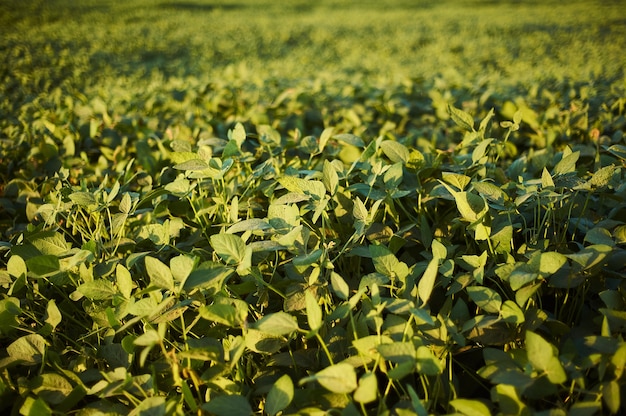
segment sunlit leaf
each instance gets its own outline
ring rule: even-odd
[[[267,396],[264,409],[270,416],[274,416],[286,408],[292,401],[294,397],[294,385],[288,374],[284,374],[273,384]]]
[[[36,365],[41,363],[46,349],[46,341],[40,334],[29,334],[19,338],[6,347],[6,351],[11,358],[19,361],[25,365]]]
[[[461,414],[467,416],[490,416],[491,413],[488,407],[482,402],[477,400],[463,399],[455,399],[450,401],[450,405],[451,405]]]
[[[453,106],[448,105],[448,111],[452,119],[458,126],[467,131],[474,131],[474,120],[472,116],[462,110],[458,109]]]
[[[81,284],[76,290],[89,299],[94,300],[105,300],[113,298],[117,291],[113,284],[109,281],[104,279],[98,279],[92,281]]]
[[[168,266],[163,263],[159,260],[153,257],[148,256],[144,258],[147,272],[150,279],[150,284],[158,288],[169,290],[173,290],[174,286],[174,282],[173,277],[171,271]]]
[[[378,399],[378,384],[376,374],[369,372],[371,373],[366,373],[360,377],[357,388],[354,393],[354,400],[359,403],[363,403],[365,404],[373,402]]]
[[[215,234],[210,237],[210,243],[213,248],[226,264],[231,265],[239,264],[245,258],[245,244],[240,236],[232,234]]]
[[[315,380],[323,387],[333,393],[344,394],[353,392],[358,386],[356,373],[354,368],[352,365],[345,363],[341,363],[329,366],[318,372],[313,376],[304,379],[299,383]]]
[[[407,147],[400,143],[395,141],[390,140],[386,140],[381,142],[380,147],[385,155],[394,163],[402,162],[402,163],[406,164],[410,157],[410,153]]]
[[[298,324],[295,317],[285,312],[277,312],[266,315],[256,322],[255,328],[262,332],[276,336],[287,335],[298,330]]]
[[[433,290],[438,272],[438,265],[439,261],[436,257],[429,262],[429,263],[426,269],[420,279],[418,283],[418,295],[422,302],[422,303],[426,303],[429,299]]]
[[[567,376],[561,363],[558,357],[558,353],[556,349],[553,345],[546,341],[539,335],[531,331],[526,331],[526,348],[528,355],[528,359],[535,369],[544,372],[552,384],[557,384],[563,383],[567,380]]]

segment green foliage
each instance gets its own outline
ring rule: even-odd
[[[366,1],[355,9],[343,1],[277,2],[245,0],[221,7],[207,2],[123,3],[86,1],[69,9],[65,2],[9,2],[0,6],[3,77],[0,96],[0,412],[31,414],[103,413],[112,414],[468,414],[621,414],[624,410],[626,306],[626,142],[624,136],[623,25],[604,18],[619,5],[590,6],[588,2],[527,4],[468,2],[419,5],[399,0]]]

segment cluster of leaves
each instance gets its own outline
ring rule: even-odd
[[[313,414],[339,408],[346,414],[403,413],[524,414],[545,410],[582,414],[623,409],[623,371],[626,360],[625,262],[626,242],[624,167],[626,152],[622,136],[592,138],[579,149],[545,147],[512,160],[509,136],[519,130],[523,113],[517,111],[509,122],[495,123],[491,111],[478,123],[465,111],[449,106],[450,129],[461,140],[447,151],[408,145],[386,133],[368,143],[356,135],[327,128],[318,136],[282,135],[270,125],[258,125],[250,132],[239,122],[222,138],[191,140],[148,138],[142,155],[122,162],[96,186],[64,166],[38,184],[39,198],[27,198],[29,190],[16,180],[8,185],[26,202],[30,223],[6,245],[10,256],[1,274],[0,335],[7,346],[0,362],[2,403],[25,414],[67,412],[80,407],[84,412],[139,413],[209,412],[213,414],[288,413]],[[492,130],[504,132],[502,139],[493,137]]]

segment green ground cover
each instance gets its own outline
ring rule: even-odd
[[[527,414],[618,414],[626,410],[626,266],[626,64],[626,23],[621,2],[447,1],[292,1],[7,1],[0,3],[0,412],[15,414],[346,414]]]

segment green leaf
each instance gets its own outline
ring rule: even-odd
[[[473,117],[469,114],[463,111],[452,106],[448,105],[448,111],[453,121],[460,127],[469,132],[474,132],[474,121]]]
[[[232,298],[231,303],[216,303],[209,305],[205,305],[199,308],[198,313],[204,319],[231,327],[241,327],[244,323],[247,317],[247,303]],[[240,301],[243,305],[237,305]]]
[[[132,410],[128,415],[131,416],[162,416],[166,414],[166,398],[162,396],[156,396],[154,397],[149,397],[145,399],[135,407]]]
[[[7,263],[7,270],[10,275],[15,278],[26,277],[27,273],[27,267],[24,261],[21,256],[16,255],[12,255],[9,259]]]
[[[506,196],[502,189],[492,183],[488,182],[474,182],[472,186],[478,193],[485,197],[489,200],[500,203],[504,202],[507,197]]]
[[[496,384],[495,390],[500,409],[501,412],[506,415],[511,415],[530,416],[530,413],[527,407],[523,402],[519,395],[518,390],[515,386],[506,384]]]
[[[380,143],[380,147],[385,155],[394,163],[403,162],[401,163],[406,164],[409,159],[410,155],[408,148],[404,145],[396,141],[390,140],[385,140]]]
[[[559,384],[563,383],[567,380],[567,376],[561,363],[557,355],[556,347],[546,341],[539,335],[528,330],[526,332],[526,347],[528,358],[531,364],[536,370],[545,372],[550,382],[554,384]]]
[[[58,232],[48,231],[44,231],[31,236],[26,239],[44,255],[60,256],[66,253],[71,248],[71,244],[67,242],[62,234]]]
[[[133,287],[133,283],[131,275],[129,271],[126,267],[119,263],[116,267],[116,284],[119,291],[125,299],[129,299],[131,296]]]
[[[264,409],[268,414],[270,416],[274,416],[286,408],[292,401],[294,397],[294,385],[288,374],[284,374],[273,384],[267,396]]]
[[[92,281],[86,282],[80,285],[76,290],[84,296],[91,300],[105,300],[112,299],[117,292],[117,290],[111,282],[107,280],[103,279],[98,279]]]
[[[52,299],[48,301],[46,309],[46,313],[44,317],[44,322],[50,325],[53,330],[55,329],[62,320],[62,315],[56,304],[56,300]]]
[[[438,265],[439,261],[437,258],[433,258],[429,263],[427,267],[419,281],[418,286],[418,295],[424,305],[428,301],[430,297],[435,284],[436,279],[438,271]]]
[[[317,300],[308,289],[305,293],[306,310],[307,320],[310,328],[312,332],[317,332],[322,325],[323,321],[322,310]]]
[[[557,163],[553,170],[553,175],[561,175],[575,172],[576,168],[576,163],[580,156],[580,151],[576,151],[565,156]]]
[[[566,255],[566,257],[572,260],[583,268],[583,270],[587,270],[600,263],[614,250],[611,246],[600,244],[596,244],[584,248],[576,253]]]
[[[350,292],[348,284],[345,281],[339,274],[333,271],[330,279],[331,283],[331,287],[333,291],[339,298],[343,300],[347,300]]]
[[[363,374],[359,380],[358,386],[354,393],[354,399],[356,402],[365,404],[373,402],[377,400],[378,396],[378,384],[376,374],[372,372],[368,372]]]
[[[138,346],[152,346],[157,344],[161,342],[161,337],[157,331],[153,329],[148,329],[145,333],[136,338],[133,343]]]
[[[221,290],[224,283],[234,272],[234,270],[219,264],[211,263],[207,264],[203,264],[192,272],[184,282],[183,289],[188,292],[197,288],[208,289],[212,288],[216,291]]]
[[[43,399],[48,403],[53,405],[57,405],[61,403],[69,396],[73,389],[72,384],[67,379],[60,375],[55,373],[45,373],[33,379],[31,383],[33,392],[39,397]]]
[[[326,189],[331,196],[335,195],[337,191],[339,182],[339,178],[337,172],[332,163],[327,160],[324,160],[323,171],[323,176],[322,181]]]
[[[184,284],[187,279],[193,270],[196,263],[196,260],[192,257],[188,255],[181,254],[181,255],[174,257],[170,260],[170,268],[174,281],[180,284]]]
[[[468,295],[473,302],[479,307],[486,312],[491,313],[499,313],[502,305],[502,299],[499,293],[487,287],[481,286],[471,286],[466,288]]]
[[[278,178],[278,182],[286,189],[290,192],[314,196],[321,200],[326,192],[324,184],[320,181],[309,179],[304,179],[293,176],[283,176]]]
[[[121,213],[125,214],[129,214],[132,208],[132,200],[130,195],[128,192],[124,193],[119,205],[119,209]]]
[[[19,410],[19,415],[30,416],[52,416],[52,411],[50,408],[42,398],[33,399],[31,396],[27,396],[23,404]]]
[[[20,337],[6,348],[6,351],[11,358],[19,361],[24,365],[36,365],[41,363],[45,352],[46,342],[42,336],[38,334],[31,334]]]
[[[525,320],[525,316],[523,312],[519,306],[514,302],[510,300],[506,300],[502,305],[500,312],[500,316],[502,317],[504,321],[511,324],[518,325],[522,324]]]
[[[13,332],[19,325],[19,321],[17,318],[22,312],[19,299],[14,297],[7,297],[7,298],[0,300],[0,337],[2,337],[9,333]]]
[[[460,191],[463,191],[471,181],[471,179],[469,176],[461,174],[449,172],[442,172],[442,180],[451,185],[455,187]]]
[[[159,260],[153,257],[148,256],[144,259],[147,272],[150,279],[150,285],[161,289],[170,290],[174,290],[174,282],[172,274],[168,266],[163,263]]]
[[[445,365],[435,356],[433,352],[429,347],[425,346],[418,346],[416,353],[416,370],[418,373],[427,375],[431,376],[435,376],[441,374],[445,368]]]
[[[255,328],[264,333],[276,336],[288,335],[298,330],[299,329],[297,321],[295,317],[285,312],[277,312],[266,315],[256,322]]]
[[[248,231],[261,231],[268,230],[272,228],[271,224],[267,220],[256,218],[250,218],[252,219],[243,220],[236,223],[229,227],[225,232],[229,234],[233,234]]]
[[[457,411],[459,413],[466,416],[491,416],[491,413],[488,407],[482,402],[477,400],[463,399],[455,399],[450,401],[450,405],[452,405]]]
[[[31,272],[40,277],[42,277],[54,273],[58,272],[60,269],[59,257],[52,255],[42,255],[35,257],[31,258],[26,261],[26,265]]]
[[[614,247],[615,243],[611,234],[607,229],[600,227],[594,227],[586,233],[584,240],[586,243],[604,245]]]
[[[397,190],[398,186],[402,183],[403,177],[403,170],[402,163],[398,162],[390,166],[385,173],[383,179],[385,184],[385,188],[389,191]]]
[[[319,140],[318,149],[319,153],[323,152],[324,148],[325,148],[328,141],[332,136],[333,134],[334,128],[330,127],[329,128],[325,128],[320,136]]]
[[[233,140],[237,143],[238,147],[242,146],[246,139],[246,132],[244,127],[242,123],[238,122],[237,122],[235,126],[232,130],[229,130],[228,135],[229,140]]]
[[[552,177],[546,168],[544,167],[543,171],[542,172],[542,179],[541,177],[542,188],[554,188],[555,184],[552,178]]]
[[[529,265],[533,271],[537,272],[543,276],[546,277],[555,273],[562,267],[567,263],[567,257],[557,252],[544,252],[534,257],[529,261]]]
[[[75,192],[69,195],[69,199],[76,204],[84,208],[88,208],[97,204],[96,200],[93,194],[89,192],[79,191],[81,192]]]
[[[202,409],[207,412],[216,416],[232,416],[236,415],[247,416],[253,414],[251,406],[245,396],[239,395],[223,395],[212,398],[206,403],[201,406]]]
[[[354,368],[351,364],[345,363],[339,363],[325,368],[317,373],[313,376],[305,378],[299,382],[302,383],[315,380],[323,387],[331,392],[339,394],[345,394],[353,392],[358,386],[356,373]]]
[[[616,414],[619,410],[621,402],[620,385],[617,381],[614,380],[602,383],[602,389],[601,389],[603,401],[609,410],[612,414]]]
[[[181,163],[174,165],[173,168],[177,170],[190,171],[201,171],[209,168],[209,164],[205,161],[199,158],[195,159],[191,159]]]
[[[240,236],[232,234],[222,234],[211,235],[210,239],[210,243],[214,250],[227,265],[236,265],[245,259],[246,247],[244,241]]]
[[[626,160],[626,146],[617,144],[607,147],[607,151],[611,153],[619,158],[623,160]]]

